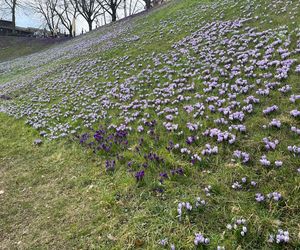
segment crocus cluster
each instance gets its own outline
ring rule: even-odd
[[[205,200],[200,198],[201,197],[197,197],[195,206],[197,207],[204,206],[206,205],[206,201]]]
[[[243,112],[242,111],[238,111],[238,112],[233,113],[229,115],[229,119],[231,120],[234,120],[243,121],[245,116]]]
[[[264,166],[270,166],[271,164],[272,163],[268,160],[266,155],[263,155],[260,160],[261,165]]]
[[[229,230],[239,230],[241,236],[245,236],[248,231],[246,223],[246,220],[242,218],[240,219],[235,220],[233,224],[227,224],[226,228]]]
[[[195,154],[191,156],[191,163],[194,164],[197,162],[201,162],[202,160],[202,158],[197,154]]]
[[[116,165],[115,160],[106,160],[106,165],[105,163],[106,169],[106,171],[114,171],[115,169],[115,163]]]
[[[294,95],[294,94],[290,96],[289,100],[293,103],[294,103],[298,100],[300,100],[300,95]]]
[[[233,130],[233,129],[240,132],[246,132],[246,126],[242,124],[237,124],[239,125],[232,125],[229,127],[229,131]]]
[[[272,105],[274,106],[267,107],[267,108],[263,110],[263,114],[266,115],[267,115],[278,110],[279,109],[277,105]]]
[[[276,167],[282,167],[283,163],[282,161],[278,160],[277,159],[274,163]]]
[[[243,177],[239,183],[239,181],[235,181],[232,185],[232,188],[235,189],[241,189],[244,187],[242,186],[247,186],[248,182],[247,184],[247,177]],[[255,181],[251,181],[250,184],[252,187],[256,187],[257,183]]]
[[[265,196],[264,195],[260,193],[256,193],[255,196],[255,200],[258,202],[263,202],[265,200]]]
[[[163,246],[166,246],[168,243],[168,239],[163,239],[159,241],[159,244]]]
[[[137,127],[137,131],[141,133],[143,131],[144,131],[143,125],[142,127],[141,125]]]
[[[264,166],[268,167],[271,166],[271,161],[268,160],[266,156],[267,155],[263,155],[260,160],[261,165]],[[281,160],[275,160],[274,163],[275,166],[278,167],[282,167],[283,163]]]
[[[159,244],[160,245],[164,247],[168,246],[169,242],[168,244],[168,239],[167,238],[165,239],[158,240],[160,241],[158,242]],[[174,244],[170,244],[170,248],[171,250],[175,250],[176,249]]]
[[[164,180],[169,178],[167,173],[165,172],[163,172],[159,174],[160,178],[159,182],[160,181],[162,184],[164,181]]]
[[[268,138],[263,138],[263,142],[265,143],[265,149],[269,151],[270,150],[275,150],[276,146],[279,144],[279,140],[275,139],[277,140],[272,141]]]
[[[289,232],[287,231],[281,230],[283,229],[278,229],[278,230],[276,235],[272,234],[269,236],[269,240],[267,240],[271,243],[281,244],[284,243],[288,243],[290,239],[289,234]]]
[[[137,181],[138,182],[142,181],[144,177],[145,173],[143,169],[142,171],[139,171],[135,173],[135,177]]]
[[[190,202],[180,202],[179,204],[178,202],[177,213],[178,213],[177,217],[178,217],[180,221],[184,210],[188,212],[191,212],[193,209],[193,207]],[[198,208],[206,206],[207,202],[203,199],[201,197],[197,197],[196,199],[194,208]]]
[[[187,123],[187,128],[191,131],[197,131],[199,127],[199,124],[191,123]]]
[[[174,175],[172,176],[177,175],[183,175],[184,173],[184,172],[183,168],[176,168],[178,169],[174,169],[170,170],[171,175]]]
[[[205,191],[206,196],[211,196],[211,191],[212,187],[209,185],[208,186],[204,188],[204,193]]]
[[[233,189],[242,189],[242,185],[238,182],[237,181],[233,183],[232,186]]]
[[[199,139],[199,137],[197,136],[189,136],[188,138],[187,136],[186,142],[189,146],[190,145],[195,142],[195,141]]]
[[[278,91],[282,93],[286,93],[292,90],[292,87],[290,85],[287,85],[283,86],[284,87],[278,89]]]
[[[291,146],[288,146],[288,151],[289,151],[298,155],[299,153],[300,155],[300,147],[299,147],[295,145]]]
[[[293,109],[290,113],[290,115],[296,118],[296,117],[300,117],[300,111],[296,109],[294,111]]]
[[[281,128],[279,127],[281,127],[281,123],[280,120],[274,119],[269,123],[270,128],[271,127]]]
[[[202,150],[202,155],[208,155],[217,154],[218,152],[218,147],[216,146],[212,147],[210,144],[206,144],[205,147],[206,148]]]
[[[152,152],[147,153],[149,154],[144,154],[144,159],[147,161],[152,161],[158,163],[163,163],[164,161],[164,159],[158,155],[159,154]]]
[[[210,243],[210,239],[205,237],[204,236],[204,235],[200,233],[196,233],[195,236],[194,242],[195,246],[202,245],[208,245]]]
[[[208,129],[205,131],[203,133],[204,136],[215,137],[217,138],[217,142],[220,142],[227,141],[231,144],[235,142],[236,138],[236,136],[235,135],[230,133],[227,131],[222,132],[222,131],[216,128],[211,128],[213,129]]]
[[[177,211],[178,215],[177,216],[179,219],[180,221],[183,213],[183,209],[187,209],[185,210],[189,212],[192,211],[192,207],[193,208],[191,204],[188,202],[180,202],[178,205]]]
[[[178,124],[174,124],[169,122],[164,122],[163,124],[165,128],[169,131],[173,131],[178,129]]]
[[[290,128],[292,129],[290,130],[298,135],[300,135],[300,128],[298,128],[294,126],[293,126]]]
[[[236,150],[235,152],[234,150],[233,157],[234,157],[241,160],[243,164],[244,163],[247,163],[250,159],[250,155],[248,153],[240,151],[241,150]]]
[[[274,192],[267,194],[267,196],[269,199],[273,199],[274,201],[278,201],[282,199],[282,195],[278,192]]]

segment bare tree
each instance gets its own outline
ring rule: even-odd
[[[115,22],[117,19],[117,11],[122,1],[123,0],[98,0],[98,1],[101,6],[111,17],[112,22]]]
[[[0,19],[4,18],[6,15],[7,10],[8,6],[6,6],[6,4],[4,0],[0,0]]]
[[[15,29],[16,23],[16,9],[19,4],[19,1],[17,0],[4,0],[0,1],[0,10],[3,12],[9,12],[11,14],[11,18],[14,29]]]
[[[61,23],[68,31],[70,36],[72,37],[76,35],[75,32],[75,30],[73,34],[73,29],[76,28],[72,26],[74,25],[73,20],[76,18],[77,14],[77,9],[75,5],[69,0],[59,0],[59,1],[55,7],[54,10],[59,18]]]
[[[29,3],[29,5],[34,11],[42,16],[45,21],[47,26],[52,34],[53,35],[56,31],[58,28],[59,22],[60,20],[56,12],[56,9],[58,4],[58,0],[33,0],[33,1]]]
[[[92,29],[93,22],[97,19],[98,16],[103,15],[103,12],[102,7],[97,0],[70,0],[72,1],[74,6],[76,6],[77,11],[80,13],[87,22],[89,27],[89,31],[93,30]]]
[[[122,7],[124,11],[124,17],[126,17],[134,14],[144,9],[144,5],[143,0],[122,0]]]
[[[124,16],[125,17],[127,17],[127,1],[125,0],[123,0]]]

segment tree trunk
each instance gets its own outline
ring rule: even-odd
[[[117,15],[116,10],[114,7],[112,10],[112,16],[111,14],[112,20],[112,22],[115,22],[117,18]]]
[[[106,12],[104,12],[104,20],[105,26],[107,23],[106,16]]]
[[[15,14],[16,10],[16,0],[13,0],[12,7],[12,19],[13,29],[13,33],[15,33],[16,21],[16,12]]]
[[[75,34],[73,34],[73,29],[72,25],[71,25],[68,30],[69,34],[70,38],[71,37],[75,36]]]
[[[93,21],[92,20],[88,20],[89,31],[92,31],[92,25]]]
[[[149,10],[151,7],[151,0],[145,0],[146,6],[146,10]]]
[[[124,2],[124,17],[127,17],[127,5],[126,0],[122,1]]]

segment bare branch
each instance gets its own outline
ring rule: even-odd
[[[76,18],[77,14],[77,10],[74,6],[70,0],[59,0],[59,1],[55,9],[54,10],[59,18],[62,25],[68,30],[69,34],[71,37],[76,35],[75,33],[75,29],[74,31],[72,30],[76,27],[73,27],[73,20]]]
[[[111,16],[112,22],[116,21],[117,19],[117,11],[122,1],[123,0],[97,0],[98,2],[107,13]]]
[[[58,28],[60,20],[56,12],[56,9],[58,4],[58,0],[32,0],[32,1],[29,5],[34,11],[42,16],[46,23],[51,33],[54,34]]]
[[[91,31],[92,29],[92,25],[93,23],[97,18],[98,17],[103,14],[103,10],[101,5],[96,1],[98,0],[71,0],[74,6],[76,6],[77,11],[80,13],[87,22],[89,26],[89,30]]]

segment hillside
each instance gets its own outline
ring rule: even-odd
[[[109,25],[39,52],[0,63],[0,249],[73,249],[247,249],[300,249],[300,83],[300,2],[277,0],[227,0],[223,1],[175,0],[147,13]]]
[[[64,38],[60,39],[43,38],[21,37],[16,37],[0,36],[0,62],[2,62],[14,59],[19,57],[28,55],[48,48],[55,44],[59,43],[67,39]]]

